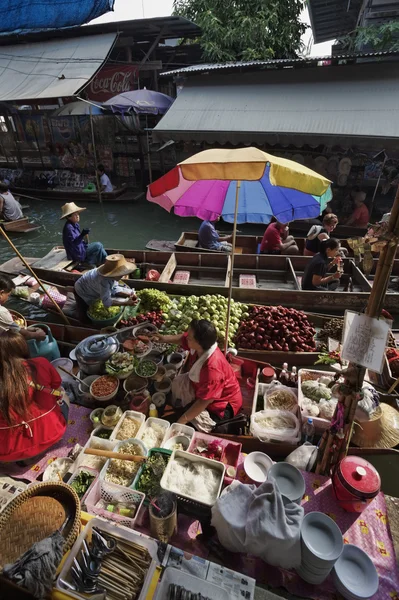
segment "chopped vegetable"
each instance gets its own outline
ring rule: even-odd
[[[118,440],[123,440],[128,439],[135,438],[140,428],[141,424],[139,420],[133,418],[126,415],[123,421],[116,436]]]
[[[131,461],[116,459],[111,459],[105,476],[106,481],[127,487],[131,485],[138,470],[141,463]],[[143,456],[143,452],[142,447],[137,444],[131,443],[125,443],[118,449],[117,453],[124,453],[139,456]]]
[[[160,453],[155,453],[149,458],[144,466],[143,466],[141,474],[135,487],[138,490],[152,498],[158,495],[160,491],[160,481],[165,470],[170,456]]]
[[[157,366],[155,362],[154,361],[146,360],[142,360],[138,365],[136,368],[136,373],[138,376],[146,378],[151,377],[155,375],[157,371]]]
[[[128,352],[117,352],[106,362],[105,367],[106,372],[110,375],[121,376],[130,374],[134,370],[135,364],[135,360],[133,356]]]
[[[95,478],[95,476],[85,471],[80,471],[74,480],[69,484],[76,492],[80,500],[82,498],[88,489]]]
[[[109,439],[112,433],[112,430],[102,429],[100,431],[96,433],[96,437],[98,437],[102,439]]]
[[[209,443],[204,440],[198,440],[196,447],[191,450],[191,453],[195,454],[214,460],[220,461],[222,456],[223,449],[220,443],[216,440],[209,442]]]

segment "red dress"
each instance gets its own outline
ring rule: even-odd
[[[195,390],[196,399],[206,401],[214,400],[206,409],[220,418],[223,418],[227,405],[230,404],[234,412],[234,416],[237,415],[242,406],[242,396],[240,386],[235,374],[232,368],[219,348],[217,348],[210,358],[205,362],[201,369],[198,383],[191,382]],[[198,357],[197,354],[190,355],[189,360],[190,369]],[[187,342],[187,334],[184,334],[183,341],[183,345],[184,349],[189,350]]]
[[[52,395],[46,391],[39,391],[33,388],[29,388],[29,413],[23,418],[17,415],[13,415],[12,424],[17,426],[9,426],[0,411],[0,461],[7,462],[22,460],[33,457],[45,451],[60,440],[64,435],[67,424],[57,403],[58,397]],[[58,389],[61,385],[61,378],[56,370],[46,358],[35,358],[28,361],[35,366],[31,373],[35,383],[50,389]],[[28,369],[27,376],[30,380]]]

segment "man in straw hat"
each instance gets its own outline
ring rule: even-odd
[[[62,206],[62,215],[59,220],[67,219],[63,229],[63,244],[67,254],[67,258],[76,262],[89,264],[98,266],[104,262],[107,254],[102,244],[98,242],[87,243],[86,236],[90,233],[90,229],[84,229],[81,232],[79,223],[80,219],[80,212],[87,209],[78,207],[73,201]]]
[[[124,305],[134,305],[136,302],[135,290],[128,287],[118,285],[118,281],[124,276],[129,274],[136,270],[136,266],[134,262],[127,262],[123,255],[119,254],[115,254],[106,257],[105,264],[96,269],[91,270],[85,273],[76,281],[74,289],[80,318],[85,319],[88,309],[96,300],[101,299],[105,307]]]

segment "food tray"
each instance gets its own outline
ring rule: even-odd
[[[97,426],[92,432],[88,441],[85,446],[86,447],[102,449],[106,450],[113,451],[114,448],[118,440],[105,439],[97,436],[96,432],[98,432],[104,429],[114,431],[110,428],[105,426]],[[89,444],[90,440],[92,440],[92,443]]]
[[[167,441],[174,436],[181,435],[185,436],[191,440],[195,432],[194,428],[186,425],[177,423],[173,423],[168,430],[163,441],[162,447]]]
[[[164,448],[152,448],[148,453],[148,458],[149,458],[155,454],[159,453],[169,457],[172,455],[172,451]],[[136,476],[132,486],[131,486],[133,490],[139,491],[137,488],[139,479],[142,473],[144,464],[143,466],[141,466]],[[144,506],[148,506],[150,501],[148,497],[146,496],[145,495]]]
[[[83,506],[86,498],[91,489],[98,478],[100,472],[96,470],[89,467],[78,467],[68,481],[68,485],[71,486],[71,484],[77,477],[82,471],[90,474],[95,476],[95,478],[80,500],[81,507],[82,506]]]
[[[152,423],[159,425],[164,428],[164,436],[158,445],[161,447],[170,427],[170,423],[166,420],[155,417],[149,417],[145,422],[144,426],[141,428],[137,437],[141,439],[146,429],[151,426]],[[150,450],[150,448],[147,449]]]
[[[180,586],[194,594],[200,594],[210,600],[229,600],[230,596],[226,590],[212,583],[176,568],[172,567],[167,567],[162,577],[162,581],[159,585],[153,600],[164,600],[169,597],[168,595],[169,585],[174,584]]]
[[[138,516],[145,497],[143,493],[121,486],[98,479],[92,487],[86,499],[86,508],[89,513],[115,522],[119,525],[123,525],[132,529],[134,528]],[[96,507],[97,502],[102,499],[109,504],[116,495],[121,502],[127,502],[135,504],[137,508],[135,515],[131,518]]]
[[[217,441],[222,448],[222,452],[220,460],[216,459],[211,459],[220,462],[226,465],[236,468],[238,463],[241,451],[242,445],[241,443],[234,442],[220,438],[207,434],[200,432],[195,432],[188,449],[188,453],[194,453],[194,450],[198,444],[198,442],[202,440],[208,443],[212,442]],[[236,452],[236,456],[233,462],[225,462],[225,451],[227,446],[234,447]]]
[[[302,423],[305,423],[310,416],[305,414],[302,411],[302,405],[304,396],[301,389],[302,383],[302,377],[303,373],[308,373],[314,376],[314,380],[315,380],[323,376],[327,376],[330,377],[334,375],[333,373],[326,371],[318,371],[310,369],[300,369],[298,372],[298,403],[301,413]],[[323,432],[331,426],[331,421],[320,417],[312,417],[314,426],[316,432]]]
[[[122,440],[117,440],[117,437],[116,437],[123,422],[126,417],[130,417],[135,419],[139,421],[141,425],[134,438],[138,438],[142,431],[145,420],[145,414],[136,411],[128,410],[123,413],[115,427],[110,437],[110,441],[124,441]]]
[[[139,596],[136,600],[145,600],[149,586],[154,575],[155,570],[158,564],[157,554],[158,546],[156,542],[146,536],[141,535],[123,526],[117,527],[112,523],[96,517],[88,522],[85,528],[76,541],[66,559],[60,574],[56,582],[56,590],[65,593],[70,597],[80,600],[87,600],[87,596],[76,591],[69,590],[67,585],[62,582],[72,583],[70,572],[74,560],[79,553],[82,547],[83,540],[90,538],[93,527],[97,528],[101,531],[117,539],[123,540],[124,539],[134,543],[147,549],[152,558],[147,574],[144,580],[143,586]]]
[[[197,505],[201,509],[205,508],[210,509],[216,501],[220,495],[225,474],[225,465],[220,462],[212,460],[180,450],[174,450],[170,460],[161,480],[161,487],[166,491],[170,491],[175,494],[179,503],[184,505],[187,501],[191,504]],[[201,463],[219,472],[220,474],[220,483],[214,502],[211,503],[201,502],[199,500],[186,495],[176,493],[176,492],[167,488],[165,483],[169,472],[171,463],[177,458],[181,458],[193,463]]]
[[[139,439],[135,438],[131,438],[131,439],[120,441],[116,444],[113,451],[118,452],[120,448],[127,443],[132,443],[136,444],[141,447],[142,451],[142,456],[147,456],[147,450],[143,444]],[[115,459],[108,459],[102,469],[99,476],[100,479],[105,481],[105,477],[111,460]],[[124,487],[132,487],[135,479],[136,475],[134,475],[132,482],[129,486],[121,486]],[[110,481],[106,483],[111,483]],[[139,468],[140,470],[140,465]]]
[[[139,335],[143,335],[141,332],[142,329],[147,329],[153,332],[154,333],[158,333],[159,330],[156,326],[149,322],[145,323],[142,323],[136,327],[132,330],[132,337],[136,337]]]

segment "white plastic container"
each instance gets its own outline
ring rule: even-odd
[[[323,376],[334,377],[334,373],[329,372],[325,371],[319,371],[308,369],[300,369],[298,373],[298,404],[301,414],[302,423],[306,423],[309,417],[313,418],[313,423],[315,427],[315,432],[318,433],[323,432],[331,426],[331,421],[320,417],[315,417],[303,411],[302,407],[303,403],[304,394],[302,392],[302,379],[303,373],[309,373],[316,376],[315,380]]]
[[[113,432],[112,428],[109,428],[105,426],[99,426],[93,430],[89,439],[85,446],[86,447],[102,449],[112,451],[117,443],[117,440],[105,439],[97,436],[97,433],[104,429]],[[90,447],[88,445],[90,441]]]
[[[174,450],[163,475],[160,484],[162,489],[176,494],[177,498],[181,498],[196,502],[203,506],[209,507],[213,506],[217,499],[219,498],[223,484],[225,473],[225,465],[220,462],[179,450]],[[210,503],[202,501],[198,498],[192,497],[168,488],[166,482],[168,478],[172,463],[178,458],[183,459],[194,464],[200,463],[220,473],[220,483],[214,500]]]
[[[90,485],[87,489],[83,496],[80,499],[81,506],[83,506],[86,498],[89,492],[97,479],[99,475],[99,471],[91,468],[89,467],[78,467],[73,473],[73,474],[68,481],[68,485],[71,485],[81,472],[84,472],[89,474],[94,477],[94,478]]]
[[[101,531],[119,540],[126,540],[134,543],[148,550],[152,560],[144,580],[142,588],[137,600],[145,600],[149,586],[153,577],[156,567],[159,563],[157,556],[158,545],[155,541],[145,536],[139,534],[123,526],[118,526],[105,520],[96,517],[88,522],[85,528],[76,541],[66,559],[60,574],[56,582],[56,589],[75,599],[82,600],[86,600],[87,596],[81,593],[68,589],[68,583],[72,585],[72,579],[70,573],[73,562],[80,552],[84,540],[91,537],[91,533],[94,526]]]
[[[149,451],[152,447],[162,447],[163,442],[170,428],[170,425],[168,421],[155,417],[149,417],[146,421],[138,436],[137,436],[141,441],[146,431],[152,424],[156,424],[160,426],[164,429],[164,434],[160,442],[150,447],[146,446]]]
[[[163,575],[162,580],[158,587],[153,600],[165,600],[168,596],[169,585],[174,584],[180,586],[194,594],[200,594],[210,600],[229,600],[230,597],[228,591],[203,579],[201,579],[174,567],[167,567]]]
[[[146,418],[144,414],[136,411],[129,410],[125,411],[116,425],[110,437],[110,441],[121,441],[117,439],[117,435],[125,418],[128,417],[132,418],[136,420],[140,423],[140,426],[134,437],[138,439],[143,429],[144,423]]]
[[[130,439],[121,441],[116,444],[113,450],[115,452],[117,452],[127,444],[134,444],[138,445],[141,449],[141,455],[145,457],[148,455],[147,450],[143,443],[139,439],[135,438]],[[115,459],[108,459],[102,469],[99,476],[101,480],[106,480],[105,478],[110,465],[110,461]],[[123,487],[132,487],[136,477],[138,471],[142,465],[142,463],[134,463],[138,466],[136,472],[132,475],[132,479],[130,483],[122,486]]]
[[[187,425],[177,423],[173,423],[168,430],[165,436],[164,441],[162,447],[165,447],[165,442],[171,438],[176,436],[181,435],[185,436],[191,440],[195,432],[194,428]]]

